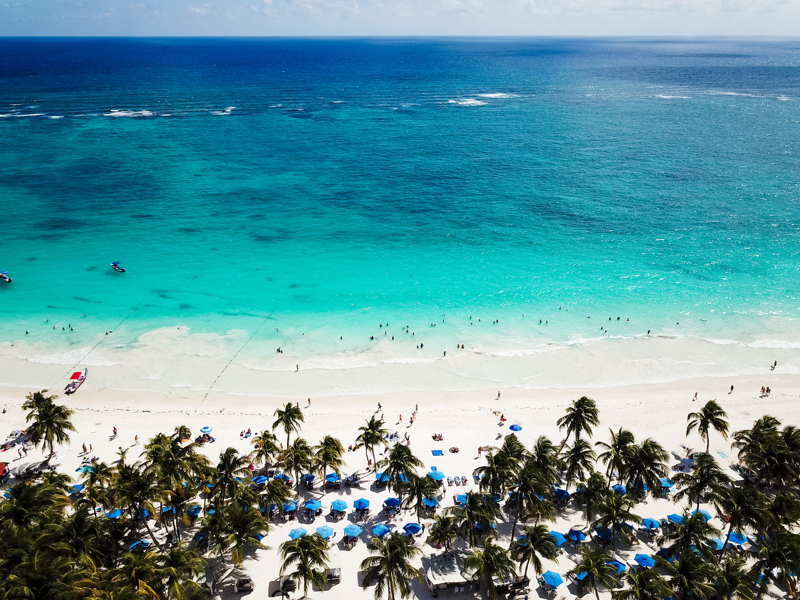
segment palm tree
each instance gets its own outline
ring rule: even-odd
[[[413,559],[422,551],[411,543],[402,535],[395,532],[384,538],[373,538],[370,543],[373,548],[372,554],[361,562],[360,569],[365,571],[365,580],[376,581],[375,598],[381,598],[386,594],[389,600],[394,600],[398,594],[402,599],[411,595],[411,582],[419,577],[419,572],[412,564]]]
[[[730,486],[730,479],[719,467],[713,457],[708,454],[701,454],[696,459],[694,467],[689,473],[682,472],[675,475],[674,480],[679,489],[674,495],[675,500],[687,499],[690,503],[695,505],[695,510],[699,510],[700,503],[704,501],[713,502],[719,497],[725,487]]]
[[[608,563],[612,560],[610,555],[602,551],[592,549],[588,546],[583,546],[581,549],[580,559],[576,566],[569,572],[573,575],[580,573],[585,573],[585,577],[582,581],[582,585],[590,587],[595,593],[596,598],[599,600],[599,587],[611,588],[616,583],[616,568]]]
[[[564,416],[558,419],[557,424],[560,429],[566,429],[566,434],[559,448],[559,453],[566,443],[570,436],[574,436],[576,442],[581,439],[581,434],[584,433],[591,438],[592,429],[599,423],[597,406],[594,400],[588,397],[582,396],[571,404],[567,409]]]
[[[696,428],[701,437],[706,443],[706,454],[709,454],[710,444],[710,431],[713,429],[720,433],[723,438],[727,439],[729,426],[726,413],[715,400],[710,400],[703,406],[699,412],[688,413],[686,434],[687,436]]]
[[[625,589],[612,591],[612,596],[613,600],[661,600],[669,596],[671,590],[667,583],[655,569],[631,569],[626,572],[625,579],[627,586]]]
[[[420,477],[413,473],[409,478],[409,481],[404,486],[407,492],[402,504],[403,508],[413,508],[417,517],[417,521],[421,520],[422,514],[425,507],[423,502],[425,498],[435,497],[441,485],[429,477],[425,476]]]
[[[341,469],[343,465],[344,448],[338,439],[329,435],[325,435],[322,439],[316,449],[317,453],[316,460],[320,467],[320,475],[323,480],[329,468],[338,473]]]
[[[543,558],[551,560],[555,559],[557,555],[557,550],[554,539],[544,525],[536,525],[525,529],[524,533],[513,541],[513,553],[522,568],[524,564],[523,576],[527,577],[528,569],[532,563],[535,573],[540,574],[543,570],[541,559]]]
[[[377,418],[373,415],[364,426],[359,427],[359,433],[356,439],[355,449],[364,447],[368,465],[371,461],[372,466],[376,468],[375,451],[375,447],[379,445],[386,445],[385,439],[388,434],[388,430],[384,427],[384,423],[383,419]],[[372,457],[370,462],[370,453]]]
[[[728,523],[728,527],[720,559],[726,552],[731,534],[735,531],[741,533],[746,527],[758,531],[766,529],[766,524],[770,517],[767,507],[767,497],[752,486],[730,486],[722,489],[720,493],[714,499],[715,508],[720,515],[725,515]]]
[[[675,561],[670,563],[658,556],[658,563],[668,579],[670,587],[675,591],[675,597],[681,600],[709,598],[715,592],[711,581],[714,575],[714,566],[702,557],[691,551],[686,551]]]
[[[276,436],[272,431],[266,430],[256,436],[253,440],[254,450],[251,454],[253,460],[259,462],[264,466],[274,464],[279,454],[280,450]]]
[[[281,544],[280,553],[282,562],[280,569],[281,574],[288,574],[288,577],[298,583],[302,583],[305,598],[308,594],[309,585],[313,584],[319,587],[326,585],[327,581],[324,570],[328,564],[328,543],[318,535],[307,535]]]
[[[596,528],[603,527],[610,529],[615,535],[624,535],[626,532],[626,525],[632,522],[637,523],[641,521],[641,517],[631,512],[635,505],[634,501],[626,495],[615,493],[610,493],[605,495],[597,509],[599,516],[592,525]]]
[[[576,439],[573,445],[568,448],[564,457],[565,471],[564,477],[567,488],[572,484],[585,478],[587,472],[591,472],[595,459],[595,454],[591,446],[587,441],[580,439]]]
[[[551,440],[545,436],[539,436],[533,446],[530,452],[526,454],[524,462],[523,470],[528,471],[535,470],[538,474],[539,479],[550,484],[555,484],[559,481],[558,464],[558,453],[554,445]]]
[[[756,586],[752,577],[745,568],[745,560],[742,558],[729,556],[726,560],[722,561],[714,576],[713,584],[714,590],[714,596],[720,600],[752,600],[754,596],[753,590]]]
[[[259,496],[259,504],[262,509],[262,513],[267,511],[271,505],[278,507],[282,506],[290,500],[292,496],[292,491],[288,484],[283,479],[270,479],[265,484]]]
[[[758,582],[756,598],[760,599],[764,594],[769,583],[774,583],[789,591],[790,595],[794,595],[796,583],[794,582],[796,569],[800,562],[800,535],[786,531],[778,531],[770,535],[761,537],[758,549],[755,554],[755,560],[749,571],[751,577]]]
[[[500,516],[500,508],[495,498],[481,494],[468,494],[466,503],[462,506],[455,506],[448,509],[456,519],[460,535],[471,546],[476,546],[482,537],[491,531],[492,525]]]
[[[242,483],[245,477],[249,477],[249,471],[248,467],[249,461],[247,457],[239,455],[235,448],[228,447],[221,455],[216,469],[213,493],[217,498],[219,504],[223,504],[227,498],[234,498],[238,497],[240,492],[244,490]]]
[[[593,471],[585,481],[582,486],[576,493],[579,502],[583,510],[587,523],[587,527],[595,519],[598,506],[604,502],[605,498],[609,493],[608,484],[602,474]]]
[[[70,419],[73,411],[65,406],[56,404],[52,401],[58,396],[46,396],[47,389],[27,395],[23,408],[29,411],[26,416],[26,421],[31,423],[25,432],[35,444],[41,443],[43,450],[48,450],[47,461],[51,460],[55,452],[54,448],[56,444],[62,444],[70,440],[68,431],[76,431]]]
[[[501,494],[506,490],[509,483],[515,476],[518,469],[518,463],[510,458],[508,454],[498,450],[497,454],[490,452],[485,456],[486,464],[478,467],[473,471],[474,476],[479,477],[479,486],[482,491],[488,490],[493,494]]]
[[[447,514],[441,514],[435,516],[433,523],[428,527],[428,543],[435,546],[444,546],[446,551],[449,551],[451,546],[456,539],[459,531],[457,519],[453,515]]]
[[[537,524],[542,519],[551,519],[554,512],[553,502],[549,499],[550,483],[541,479],[541,473],[527,462],[519,474],[516,484],[505,505],[505,510],[512,515],[511,543],[513,543],[517,525],[520,519],[526,520],[533,518]]]
[[[275,420],[272,425],[272,429],[281,428],[286,435],[286,447],[288,450],[291,433],[298,433],[302,422],[304,422],[304,416],[300,408],[295,404],[288,402],[282,409],[280,408],[274,412]]]
[[[119,490],[120,499],[128,509],[128,513],[132,518],[141,520],[144,524],[151,539],[158,549],[163,550],[162,546],[150,527],[148,515],[156,515],[157,511],[153,503],[163,498],[164,490],[159,487],[158,481],[154,472],[141,469],[135,466],[122,464],[118,468],[115,479],[116,486]]]
[[[415,472],[415,469],[422,466],[422,462],[415,456],[412,453],[408,447],[402,444],[396,443],[389,451],[388,455],[380,463],[384,471],[385,476],[388,480],[390,488],[402,499],[402,492],[405,484]]]
[[[197,576],[205,570],[206,561],[194,551],[187,548],[182,544],[176,544],[168,549],[165,553],[158,556],[156,560],[160,575],[163,579],[167,591],[168,597],[174,600],[189,600],[190,596],[198,593],[201,588],[194,580]]]
[[[486,598],[494,600],[497,596],[495,581],[510,582],[515,576],[514,564],[505,548],[495,544],[491,538],[487,538],[485,545],[482,549],[474,549],[466,558],[464,564],[464,570],[471,575],[472,579],[479,582],[482,595]]]
[[[299,491],[300,475],[304,472],[311,469],[313,456],[312,450],[304,438],[297,437],[280,455],[279,461],[283,468],[294,475],[295,483]]]
[[[648,488],[652,491],[658,490],[660,486],[660,479],[666,476],[668,472],[666,461],[669,455],[660,444],[648,437],[640,445],[634,444],[630,447],[626,462],[619,474],[624,481],[630,492],[640,497],[644,495],[644,490]]]
[[[610,486],[615,475],[619,476],[625,468],[629,460],[630,452],[635,440],[634,436],[630,431],[619,428],[617,433],[610,429],[609,431],[611,439],[609,443],[600,441],[594,444],[603,450],[598,456],[598,459],[606,465],[606,471],[605,475]]]
[[[230,552],[232,562],[236,567],[242,564],[245,554],[248,550],[256,548],[264,548],[260,540],[268,532],[269,524],[259,511],[251,510],[249,506],[243,506],[234,500],[223,509],[217,511],[221,516],[225,533],[224,542],[225,549]]]
[[[707,548],[706,541],[719,532],[706,521],[704,517],[700,513],[690,514],[684,513],[683,518],[683,522],[673,529],[668,529],[665,535],[666,539],[673,542],[670,548],[671,554],[676,556],[697,551],[707,554]]]

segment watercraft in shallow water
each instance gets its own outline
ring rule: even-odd
[[[113,270],[122,273],[126,272],[126,268],[122,267],[119,261],[115,261],[110,264],[110,265]]]
[[[79,371],[73,372],[67,385],[64,390],[65,395],[69,395],[75,393],[85,380],[88,374],[88,369],[84,369],[83,371]]]
[[[0,282],[6,283],[10,283],[12,282],[12,278],[10,276],[8,272],[0,272]]]

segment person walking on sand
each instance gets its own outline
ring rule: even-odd
[[[777,360],[775,360],[772,365],[771,364],[770,370],[773,371],[776,369],[777,365]]]
[[[112,429],[113,437],[116,437],[118,433],[117,427],[115,426],[113,426]]]
[[[734,389],[734,385],[732,385],[731,384],[730,389],[728,393],[730,396],[733,393]]]
[[[692,400],[693,402],[696,401],[697,401],[698,397],[698,392],[695,392]]]

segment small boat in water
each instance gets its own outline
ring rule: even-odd
[[[88,374],[88,369],[84,369],[83,371],[79,371],[73,372],[69,379],[71,379],[64,390],[65,395],[70,395],[75,393],[85,380]]]
[[[0,272],[0,281],[4,283],[10,283],[12,282],[12,278],[10,276],[8,272]]]
[[[117,272],[123,273],[127,270],[121,265],[119,261],[113,261],[110,265],[113,270]]]

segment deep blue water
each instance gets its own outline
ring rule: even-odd
[[[797,317],[800,295],[800,43],[715,40],[401,39],[308,40],[236,39],[1,39],[0,55],[0,206],[3,216],[0,270],[10,270],[16,281],[0,290],[0,340],[18,339],[24,331],[48,340],[53,322],[70,322],[89,338],[123,319],[130,336],[158,325],[185,323],[204,332],[240,328],[268,337],[308,332],[320,344],[345,331],[360,342],[381,322],[463,329],[474,314],[489,335],[562,338],[597,334],[607,316],[623,315],[608,327],[612,334],[634,334],[676,326],[711,336],[770,328],[769,318]],[[121,260],[130,270],[120,277],[108,270],[110,260]]]

